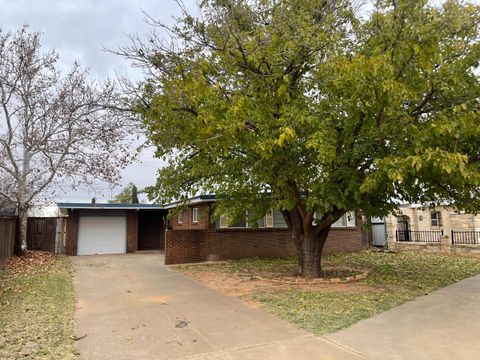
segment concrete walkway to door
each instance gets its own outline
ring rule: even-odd
[[[82,359],[177,359],[181,358],[196,359],[316,359],[329,360],[337,359],[356,360],[364,357],[322,338],[316,337],[261,311],[247,306],[236,299],[225,296],[164,266],[161,253],[139,253],[134,254],[71,257],[75,270],[74,282],[78,303],[75,319],[76,326],[77,346]]]

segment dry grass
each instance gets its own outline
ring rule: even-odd
[[[73,316],[75,304],[74,291],[72,283],[72,268],[68,259],[41,252],[30,252],[27,257],[11,259],[5,270],[0,273],[0,359],[75,359],[77,356],[74,345]]]
[[[257,279],[253,276],[244,276],[248,273],[254,274],[268,272],[284,273],[294,268],[296,259],[248,259],[213,265],[193,265],[176,267],[181,271],[228,295],[238,297],[250,305],[259,307],[316,334],[330,333],[346,327],[412,299],[453,283],[480,273],[480,259],[411,253],[402,253],[398,254],[373,251],[366,251],[358,253],[335,255],[325,257],[323,264],[327,266],[340,266],[361,269],[369,269],[370,273],[366,279],[357,282],[342,284],[305,284],[296,286],[274,283]]]

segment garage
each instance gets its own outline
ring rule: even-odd
[[[121,254],[126,253],[126,217],[124,213],[114,214],[116,215],[91,213],[80,213],[79,219],[77,255],[112,254]]]
[[[165,220],[168,213],[163,206],[155,204],[131,204],[109,203],[57,203],[58,208],[67,213],[65,232],[65,253],[70,256],[104,254],[118,254],[133,253],[137,251],[160,251],[164,249]]]

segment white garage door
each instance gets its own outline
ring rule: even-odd
[[[77,253],[79,255],[108,254],[120,254],[126,252],[126,220],[124,216],[79,216],[79,223]]]

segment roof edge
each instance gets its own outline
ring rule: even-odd
[[[166,209],[171,209],[176,207],[184,203],[188,205],[202,203],[209,202],[213,202],[217,201],[215,195],[199,195],[194,197],[186,199],[185,201],[181,201],[181,200],[169,203],[164,205],[165,210]]]
[[[158,204],[128,204],[106,203],[94,203],[96,204],[88,203],[57,203],[58,208],[69,209],[98,209],[96,210],[109,209],[113,210],[117,209],[120,210],[131,209],[136,210],[147,209],[162,210],[166,208],[162,205]]]

